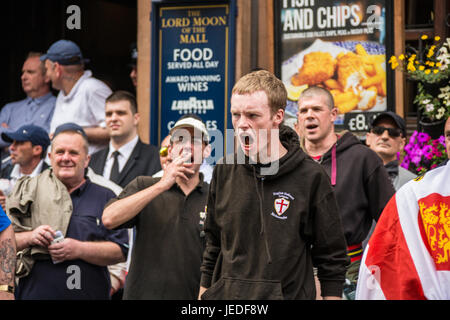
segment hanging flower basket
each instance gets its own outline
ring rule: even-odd
[[[440,44],[440,37],[435,37],[433,45],[423,48],[422,42],[429,38],[425,35],[419,39],[419,49],[409,48],[410,53],[401,54],[399,57],[393,56],[389,59],[392,69],[398,69],[404,72],[407,77],[417,83],[417,94],[414,99],[414,103],[418,106],[420,117],[419,123],[423,132],[427,132],[433,139],[437,139],[442,134],[446,118],[450,116],[450,86],[449,82],[450,76],[450,37]]]
[[[445,119],[443,119],[436,121],[431,121],[430,122],[428,118],[422,118],[419,122],[421,128],[421,132],[423,132],[427,134],[433,139],[437,139],[444,133],[445,123]]]

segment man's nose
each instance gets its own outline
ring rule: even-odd
[[[308,109],[306,112],[306,117],[309,118],[313,118],[314,116],[314,111],[312,109]]]
[[[381,136],[381,138],[386,140],[390,138],[389,137],[388,130],[384,130]]]
[[[118,118],[116,113],[114,111],[111,115],[111,120],[114,121],[118,119],[116,118]]]
[[[65,152],[61,155],[61,159],[65,161],[71,160],[70,159],[70,154],[69,152]]]
[[[249,128],[249,122],[247,117],[245,116],[241,116],[238,121],[237,126],[237,128],[244,129]]]

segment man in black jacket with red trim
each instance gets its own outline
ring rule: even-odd
[[[300,134],[302,138],[302,145],[307,154],[323,166],[328,175],[334,190],[338,204],[348,248],[347,249],[351,262],[346,277],[352,282],[356,282],[363,251],[362,244],[369,232],[373,220],[377,221],[386,204],[395,192],[386,170],[381,160],[376,153],[364,145],[351,133],[336,134],[334,130],[334,124],[337,114],[333,98],[329,91],[323,88],[312,86],[301,93],[299,100],[298,123]]]

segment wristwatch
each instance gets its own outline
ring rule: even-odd
[[[0,292],[3,291],[3,292],[14,293],[14,286],[6,285],[0,285]]]

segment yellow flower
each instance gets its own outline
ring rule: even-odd
[[[392,70],[396,69],[399,65],[398,62],[394,61],[395,62],[391,62],[391,68]]]
[[[419,65],[419,70],[422,71],[425,69],[425,66],[421,65],[420,67]]]
[[[405,57],[404,54],[401,54],[398,59],[400,60],[404,60]]]
[[[434,67],[435,63],[434,62],[430,62],[429,65],[430,67]]]
[[[433,70],[434,74],[436,74],[440,71],[437,69],[435,69]]]
[[[422,34],[421,39],[424,40],[428,39],[428,36],[427,35],[423,35]]]
[[[436,42],[440,40],[441,38],[438,36],[437,35],[434,39]]]
[[[409,65],[408,63],[407,70],[412,72],[416,71],[416,70],[415,66],[411,63]]]
[[[437,62],[436,65],[436,67],[440,67],[443,65],[439,62]]]
[[[431,73],[431,71],[432,70],[428,69],[426,70],[425,71],[426,76],[427,75]]]
[[[398,61],[397,60],[396,56],[391,56],[390,60],[387,62],[391,64],[391,66],[392,70],[396,69],[399,65]]]

